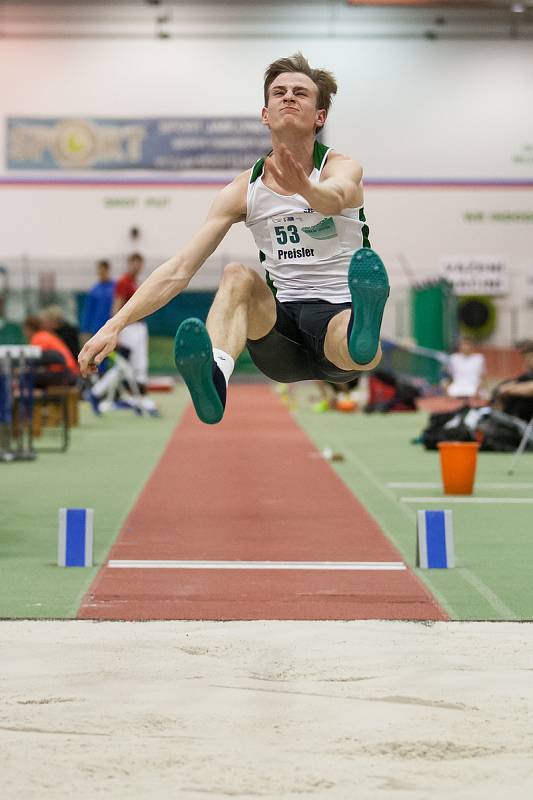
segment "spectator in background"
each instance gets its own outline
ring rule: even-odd
[[[112,313],[115,284],[111,277],[111,267],[109,261],[105,260],[101,260],[97,262],[97,267],[98,282],[91,288],[86,297],[83,311],[81,324],[82,338],[84,342],[94,334],[111,317]]]
[[[449,379],[444,383],[448,396],[468,401],[479,396],[481,391],[486,391],[485,376],[486,371],[484,355],[475,351],[475,345],[472,339],[464,337],[460,339],[457,351],[450,356],[447,368]]]
[[[148,379],[148,330],[145,321],[140,321],[129,325],[123,329],[119,338],[119,344],[125,351],[133,371],[135,379],[142,394],[146,393],[146,387]],[[127,258],[127,270],[117,281],[115,287],[112,314],[116,314],[134,294],[138,287],[137,279],[144,266],[144,260],[140,253],[134,252]]]
[[[53,385],[75,385],[79,374],[78,364],[68,347],[57,335],[45,329],[42,321],[37,315],[30,315],[24,320],[23,327],[24,333],[30,344],[41,348],[42,352],[41,358],[33,362],[36,368],[34,375],[34,385],[38,388]]]
[[[59,337],[67,346],[76,360],[80,350],[79,329],[65,319],[63,310],[57,305],[50,305],[41,310],[39,315],[45,329]]]
[[[506,413],[519,418],[527,422],[533,417],[533,340],[527,340],[517,344],[517,348],[521,353],[524,359],[525,371],[517,377],[499,384],[494,391],[492,401],[493,406]]]
[[[127,359],[130,370],[129,380],[138,391],[138,396],[131,398],[131,402],[139,413],[147,413],[153,416],[159,415],[156,404],[147,396],[148,370],[148,329],[145,321],[139,321],[124,327],[119,337],[117,351],[119,355]],[[144,259],[140,253],[134,252],[127,258],[127,268],[125,272],[117,281],[114,287],[114,294],[112,314],[116,314],[133,295],[137,289],[138,285],[137,279],[144,266]],[[101,402],[113,386],[118,386],[117,381],[120,376],[120,367],[116,364],[102,376],[91,388],[89,399],[95,413],[99,414]]]

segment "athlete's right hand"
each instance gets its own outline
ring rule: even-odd
[[[104,326],[92,338],[88,340],[80,352],[78,358],[81,375],[86,378],[89,374],[97,372],[99,366],[102,362],[117,346],[118,334],[113,332],[106,331]]]

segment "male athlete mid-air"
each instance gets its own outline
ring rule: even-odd
[[[265,72],[263,122],[272,131],[272,152],[236,178],[218,194],[202,227],[181,251],[157,268],[118,312],[85,344],[78,358],[83,376],[93,371],[116,346],[122,328],[154,312],[187,287],[192,277],[219,245],[233,223],[244,221],[255,239],[266,274],[266,282],[253,269],[237,262],[226,266],[205,325],[195,317],[182,322],[175,337],[175,363],[189,389],[198,417],[205,423],[218,423],[224,415],[227,385],[238,356],[246,346],[254,362],[266,376],[283,383],[319,378],[338,383],[351,381],[358,372],[374,368],[381,359],[379,336],[383,311],[389,291],[388,279],[382,261],[370,248],[363,206],[362,168],[357,162],[316,141],[315,136],[325,122],[337,85],[331,72],[312,68],[300,53],[273,62]]]

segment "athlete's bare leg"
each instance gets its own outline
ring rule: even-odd
[[[276,321],[276,307],[274,297],[268,287],[253,270],[238,263],[231,263],[225,269],[205,326],[201,320],[192,317],[183,321],[177,331],[175,342],[175,363],[190,392],[198,417],[204,422],[211,424],[219,422],[222,418],[225,410],[227,383],[237,357],[244,349],[247,339],[260,339],[271,331]]]
[[[206,325],[213,346],[228,353],[235,360],[245,348],[247,339],[260,339],[271,331],[276,321],[276,306],[272,291],[254,270],[239,263],[230,263],[225,267],[222,279],[207,318]]]
[[[351,259],[348,271],[348,286],[352,301],[352,309],[343,311],[333,317],[329,323],[324,346],[325,357],[334,364],[344,370],[371,370],[377,366],[381,360],[380,331],[383,313],[389,293],[389,282],[385,267],[379,256],[369,247],[363,247],[356,251]]]
[[[357,370],[364,371],[373,369],[380,363],[382,355],[381,346],[379,346],[375,356],[368,364],[359,364],[353,361],[348,350],[348,339],[347,332],[351,313],[348,308],[333,317],[329,322],[326,336],[324,344],[324,353],[327,359],[341,369],[346,370]]]

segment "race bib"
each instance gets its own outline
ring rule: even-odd
[[[334,219],[330,217],[325,217],[317,212],[301,213],[271,217],[268,221],[268,226],[274,259],[281,263],[307,263],[311,260],[323,260],[333,257],[339,252],[340,242]]]

